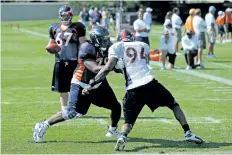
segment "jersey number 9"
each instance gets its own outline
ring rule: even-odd
[[[144,48],[142,47],[140,51],[136,52],[138,51],[134,48],[130,47],[126,49],[126,56],[130,59],[130,63],[135,63],[135,62],[139,55],[140,60],[143,59],[145,59],[147,61],[146,57],[147,59],[147,57],[144,52]]]

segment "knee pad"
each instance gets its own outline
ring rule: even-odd
[[[82,114],[76,112],[75,109],[72,108],[67,110],[62,111],[62,117],[66,120],[71,119],[75,117],[82,117]]]

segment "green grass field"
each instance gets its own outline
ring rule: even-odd
[[[48,28],[50,24],[57,20],[49,21],[11,22],[2,22],[1,58],[2,72],[2,82],[1,149],[2,154],[93,154],[118,153],[114,151],[115,139],[108,139],[104,136],[108,125],[110,121],[109,116],[109,111],[97,107],[92,105],[87,115],[83,118],[70,120],[51,127],[45,135],[45,143],[37,144],[32,141],[32,129],[35,123],[43,120],[49,117],[60,109],[59,100],[59,95],[50,91],[51,80],[54,61],[54,56],[48,55],[45,51],[45,47],[48,41]],[[183,141],[184,135],[180,126],[169,109],[165,108],[159,108],[153,114],[146,106],[142,111],[132,131],[129,136],[130,138],[124,151],[119,153],[160,153],[179,152],[185,153],[188,152],[215,152],[232,154],[232,60],[232,44],[216,44],[215,51],[217,59],[209,59],[205,58],[206,49],[204,52],[204,60],[206,68],[205,70],[198,69],[194,71],[184,71],[185,66],[184,57],[178,57],[176,65],[183,69],[161,71],[157,64],[153,64],[153,72],[156,78],[172,92],[184,111],[188,119],[192,131],[201,136],[207,143],[200,145],[190,144]],[[122,75],[112,73],[107,77],[116,94],[120,103],[124,94],[124,80]],[[161,34],[162,26],[153,26],[150,40],[152,49],[158,48],[159,42],[159,38],[157,35]],[[47,38],[12,29],[11,24],[15,25],[19,24],[21,28],[47,35]],[[118,125],[123,125],[123,116]]]

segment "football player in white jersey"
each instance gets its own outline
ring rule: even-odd
[[[149,69],[147,65],[147,55],[149,50],[149,46],[146,43],[134,41],[132,32],[124,29],[119,35],[118,42],[112,45],[109,49],[108,61],[107,63],[90,82],[88,86],[83,89],[82,93],[87,95],[94,85],[98,83],[107,76],[109,72],[118,67],[122,69],[125,77],[126,83],[126,92],[125,96],[123,100],[123,106],[124,118],[125,122],[122,128],[122,135],[117,141],[115,148],[117,150],[123,150],[127,141],[127,136],[131,130],[142,108],[146,105],[150,108],[153,113],[155,109],[161,106],[165,106],[171,109],[174,113],[175,117],[179,122],[183,129],[185,134],[185,140],[190,142],[194,142],[200,144],[204,142],[200,137],[191,132],[190,128],[187,122],[184,114],[179,105],[175,100],[171,93],[161,84],[156,80]]]

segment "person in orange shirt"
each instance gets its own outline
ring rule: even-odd
[[[232,9],[231,8],[227,8],[226,11],[226,17],[225,21],[226,27],[226,34],[227,42],[232,42]],[[231,34],[230,36],[228,35]]]
[[[224,19],[224,15],[223,11],[219,11],[218,14],[218,16],[216,20],[216,24],[218,28],[218,34],[217,38],[220,43],[223,43],[221,42],[225,43],[225,39],[224,41],[225,37],[225,35],[224,24],[225,24]]]
[[[193,8],[189,10],[189,14],[188,19],[187,17],[184,27],[185,27],[184,34],[186,31],[190,31],[194,32],[193,25],[192,20],[193,22],[193,17],[195,14],[195,9]]]

